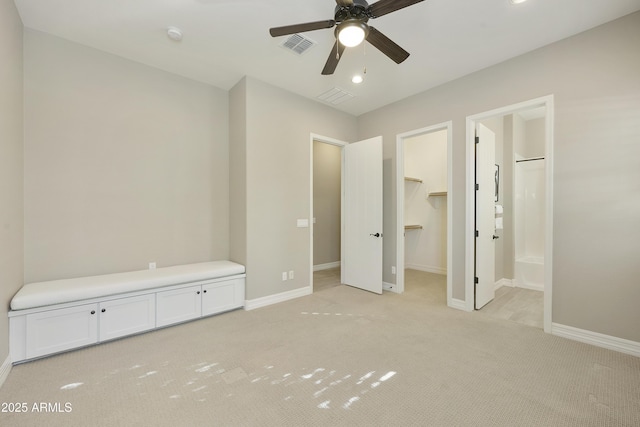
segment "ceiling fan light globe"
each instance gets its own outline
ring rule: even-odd
[[[347,25],[340,29],[338,36],[340,43],[347,47],[354,47],[359,45],[364,40],[366,35],[365,30],[362,26],[358,25]]]

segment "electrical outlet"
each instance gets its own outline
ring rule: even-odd
[[[288,275],[288,279],[290,280],[294,279],[294,271],[292,270],[290,271],[289,271]]]
[[[285,281],[287,280],[287,272],[282,272],[282,280]]]
[[[156,262],[150,262],[149,265],[149,270],[157,269],[156,268]]]

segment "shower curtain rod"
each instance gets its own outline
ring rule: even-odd
[[[518,160],[516,160],[516,163],[523,162],[534,161],[538,160],[542,160],[546,159],[543,157],[537,157],[539,158],[533,158]]]

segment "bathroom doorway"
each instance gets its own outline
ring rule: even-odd
[[[472,311],[476,305],[475,296],[489,292],[495,299],[480,310],[484,312],[507,313],[509,307],[502,307],[509,299],[539,301],[542,309],[538,319],[524,319],[526,312],[520,313],[515,316],[523,319],[522,323],[543,327],[546,332],[551,330],[552,248],[552,197],[553,97],[549,96],[473,116],[467,119],[467,158],[469,174],[467,185],[467,222],[466,239],[467,255],[466,302],[468,311]],[[491,165],[496,171],[494,219],[492,230],[495,241],[495,275],[489,278],[479,278],[477,265],[482,265],[488,258],[484,252],[477,250],[477,188],[476,175],[480,159],[475,156],[477,143],[475,129],[479,123],[494,131],[496,138],[495,165]],[[519,295],[504,298],[505,293],[509,289],[526,289]]]

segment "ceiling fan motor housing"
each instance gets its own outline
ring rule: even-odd
[[[369,20],[370,16],[368,9],[370,4],[365,0],[353,0],[353,4],[349,6],[345,6],[337,5],[335,9],[335,16],[334,20],[338,23],[349,20],[358,20],[365,23]]]

